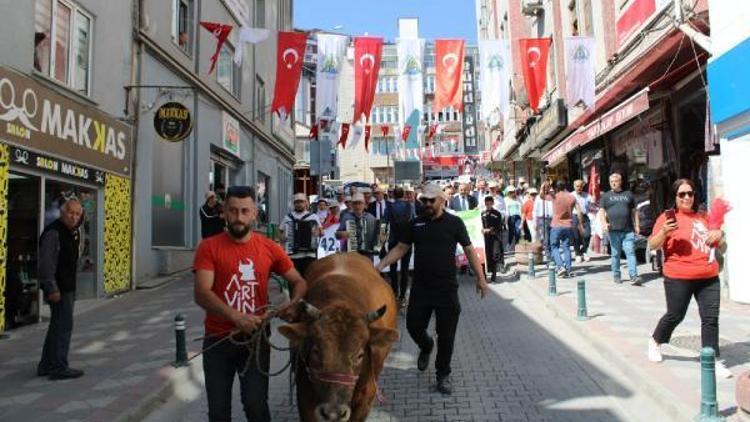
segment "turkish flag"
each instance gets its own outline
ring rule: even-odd
[[[304,53],[307,41],[307,34],[303,32],[278,32],[276,76],[273,101],[272,106],[272,112],[276,112],[284,121],[292,109],[300,79],[304,58]]]
[[[338,143],[342,145],[342,148],[346,149],[346,143],[347,141],[350,128],[350,124],[348,123],[342,123],[341,128],[341,132],[340,136],[339,141]]]
[[[435,85],[435,94],[433,102],[433,111],[438,112],[444,108],[451,106],[458,111],[462,111],[463,97],[463,87],[462,82],[464,58],[464,40],[435,40],[435,70],[436,74]]]
[[[521,61],[525,85],[529,104],[534,112],[538,112],[538,105],[546,87],[547,71],[547,64],[550,46],[552,41],[551,38],[543,38],[539,39],[520,39]]]
[[[353,121],[356,122],[360,120],[362,114],[365,114],[365,122],[369,121],[369,117],[373,104],[381,62],[383,39],[374,37],[355,37],[354,42],[355,49],[354,58],[355,88],[355,104]]]
[[[214,53],[209,60],[211,64],[208,73],[211,74],[214,69],[222,47],[226,41],[234,26],[219,23],[209,22],[201,22],[199,24],[212,33],[217,39],[217,45]]]
[[[310,130],[309,137],[311,139],[319,140],[318,139],[318,126],[317,124],[313,124]]]
[[[437,128],[437,123],[430,125],[427,138],[429,139],[427,140],[431,140],[433,139],[435,134],[436,134]]]
[[[369,152],[369,142],[371,134],[371,126],[369,125],[365,125],[364,132],[365,140],[364,138],[364,143],[366,151]]]
[[[409,125],[405,125],[403,129],[401,138],[405,143],[408,138],[411,130],[411,126]]]
[[[380,127],[383,138],[384,137],[386,137],[388,135],[389,131],[389,126],[382,126]]]

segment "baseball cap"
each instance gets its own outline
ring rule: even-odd
[[[354,202],[365,202],[365,199],[363,194],[361,193],[356,193],[352,196],[351,201]]]
[[[293,201],[307,201],[307,196],[303,193],[298,193],[293,196]]]
[[[436,198],[444,195],[442,189],[438,185],[433,183],[429,183],[424,186],[420,195],[419,194],[420,198]]]
[[[505,190],[505,192],[506,194],[511,192],[515,192],[516,190],[517,189],[513,186],[508,186]]]

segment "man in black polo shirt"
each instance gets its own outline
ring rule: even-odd
[[[440,187],[434,184],[427,184],[418,200],[423,204],[423,211],[402,234],[397,245],[377,264],[380,272],[402,257],[414,244],[414,278],[407,313],[407,330],[420,349],[417,365],[419,370],[423,371],[427,368],[434,343],[433,339],[426,333],[433,311],[436,317],[437,353],[435,364],[437,379],[437,390],[444,394],[451,394],[450,366],[458,318],[461,310],[458,297],[458,285],[455,258],[456,243],[461,245],[476,276],[476,289],[483,299],[489,289],[482,269],[468,235],[467,230],[462,220],[444,211],[445,197]]]

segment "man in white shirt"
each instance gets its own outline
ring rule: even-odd
[[[541,240],[548,257],[550,256],[550,248],[549,239],[553,209],[551,198],[549,198],[551,186],[546,182],[542,184],[540,193],[537,197],[534,204],[533,212],[533,216],[536,222],[537,238]]]
[[[576,262],[579,263],[585,260],[587,262],[591,260],[587,253],[591,237],[591,223],[588,215],[591,212],[593,201],[588,193],[583,190],[584,184],[583,180],[578,179],[574,181],[574,190],[573,194],[579,207],[583,211],[581,225],[583,228],[583,234],[578,231],[574,231],[574,248],[576,255]],[[574,222],[573,220],[574,227],[578,227],[578,214],[573,214]]]

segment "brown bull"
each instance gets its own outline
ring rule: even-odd
[[[331,255],[310,265],[306,273],[308,285],[302,321],[282,326],[278,330],[288,338],[297,351],[299,360],[296,377],[298,409],[302,420],[308,422],[352,421],[359,422],[367,418],[377,391],[377,380],[393,342],[399,338],[396,328],[396,302],[391,287],[382,279],[369,260],[356,253]]]

